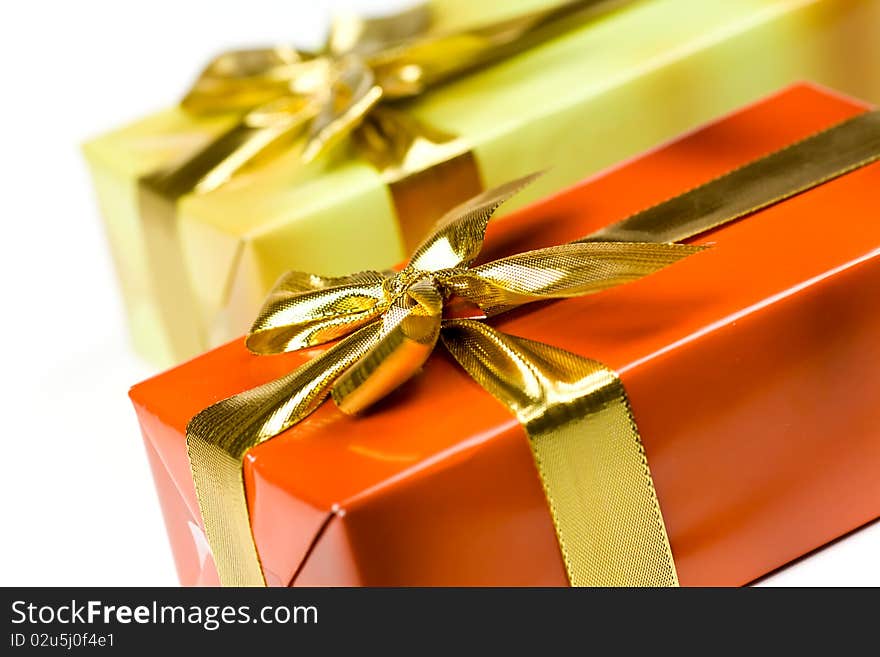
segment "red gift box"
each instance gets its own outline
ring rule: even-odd
[[[872,164],[691,241],[714,247],[649,277],[596,295],[531,306],[492,321],[501,331],[554,345],[602,362],[619,373],[629,395],[651,469],[682,585],[740,585],[751,581],[880,516],[880,295],[880,165]],[[253,533],[268,583],[287,585],[431,585],[462,584],[565,585],[567,581],[552,524],[522,426],[440,350],[419,375],[365,416],[348,417],[328,403],[301,423],[249,452],[243,466]],[[862,104],[801,84],[490,225],[484,259],[571,241],[862,111]],[[214,584],[217,580],[200,524],[183,434],[189,418],[211,403],[285,374],[321,349],[269,357],[252,355],[239,340],[134,387],[131,394],[143,429],[181,579],[184,584]]]

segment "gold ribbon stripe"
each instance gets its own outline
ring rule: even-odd
[[[623,385],[615,372],[596,361],[541,343],[503,334],[479,322],[465,320],[444,325],[442,342],[470,376],[511,411],[525,428],[552,516],[568,578],[571,586],[677,586],[678,580],[666,531],[647,461]]]
[[[880,155],[880,113],[875,111],[859,115],[752,162],[676,197],[640,212],[596,232],[582,241],[647,241],[673,242],[689,238],[789,198],[877,160]]]

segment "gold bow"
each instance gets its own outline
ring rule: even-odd
[[[328,389],[341,410],[352,415],[365,409],[414,376],[432,352],[444,325],[464,326],[473,320],[443,320],[445,301],[457,296],[479,307],[488,317],[532,301],[579,296],[603,290],[648,275],[700,249],[682,244],[607,242],[573,243],[531,251],[472,267],[481,249],[487,224],[495,209],[536,176],[529,176],[483,193],[449,212],[420,246],[400,273],[367,271],[340,278],[325,278],[293,271],[282,277],[269,295],[245,342],[253,353],[267,355],[301,349],[344,338],[336,347],[337,355],[319,357],[348,363],[343,369],[320,381],[321,390]],[[298,410],[289,417],[301,418]]]
[[[250,448],[281,433],[312,413],[329,394],[345,413],[362,411],[415,375],[440,340],[462,367],[516,416],[526,431],[551,513],[569,580],[573,585],[596,584],[660,585],[677,583],[673,559],[640,438],[618,374],[597,362],[545,344],[506,335],[475,319],[444,318],[444,306],[457,297],[481,309],[484,319],[529,302],[590,294],[646,276],[697,251],[702,247],[672,243],[704,232],[880,159],[880,112],[868,112],[758,160],[666,202],[643,211],[576,242],[522,253],[475,266],[488,222],[496,208],[535,176],[530,176],[486,192],[448,212],[400,272],[368,271],[333,279],[294,271],[279,279],[247,337],[247,346],[257,354],[275,354],[335,341],[327,350],[279,379],[218,402],[196,415],[187,426],[187,446],[200,508],[222,584],[261,585],[265,582],[253,539],[242,477],[242,459]]]
[[[302,156],[308,162],[353,132],[369,116],[376,118],[357,138],[370,160],[402,162],[413,140],[423,138],[422,130],[393,110],[374,111],[382,104],[414,97],[443,81],[521,51],[570,27],[567,19],[580,20],[621,3],[617,0],[567,0],[543,9],[485,25],[440,34],[432,29],[430,7],[421,4],[393,16],[366,19],[350,16],[334,19],[326,46],[315,54],[285,47],[227,52],[219,56],[204,70],[182,102],[183,108],[198,114],[241,112],[243,117],[235,138],[237,144],[200,184],[202,190],[214,188],[244,166],[277,152],[305,134]]]

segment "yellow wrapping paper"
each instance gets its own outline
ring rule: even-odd
[[[551,192],[791,82],[807,78],[876,102],[880,100],[880,81],[867,64],[880,60],[880,0],[736,0],[702,3],[685,0],[646,0],[632,3],[525,52],[436,89],[404,106],[409,115],[470,144],[486,188],[547,166],[551,170],[504,211]],[[363,268],[382,268],[401,260],[405,253],[390,194],[379,171],[344,147],[305,166],[293,151],[206,194],[185,196],[177,206],[181,255],[211,347],[245,332],[268,289],[283,272],[292,269],[337,274]],[[176,360],[159,318],[138,209],[137,178],[171,164],[232,126],[235,117],[194,118],[174,107],[99,138],[85,146],[116,260],[136,349],[160,366]],[[515,0],[494,8],[463,0],[438,0],[433,4],[439,29],[501,18],[551,4],[544,0]]]

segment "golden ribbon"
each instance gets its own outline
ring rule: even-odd
[[[303,162],[310,161],[350,136],[358,154],[378,169],[391,194],[406,248],[414,246],[446,210],[484,189],[478,166],[468,144],[456,136],[422,124],[404,112],[398,105],[451,78],[515,54],[555,36],[593,16],[621,4],[620,0],[565,0],[547,8],[485,25],[442,34],[432,30],[429,6],[419,5],[394,16],[366,20],[350,17],[335,20],[325,48],[315,54],[284,47],[226,52],[211,62],[182,101],[183,108],[196,115],[231,114],[238,117],[234,126],[176,166],[144,176],[139,182],[139,203],[150,265],[156,282],[157,303],[172,352],[180,359],[202,351],[208,345],[202,320],[192,315],[196,305],[177,232],[177,202],[183,195],[213,191],[242,170],[264,163],[293,148],[300,148]]]
[[[343,412],[355,413],[369,406],[416,374],[440,341],[473,378],[514,413],[526,430],[551,512],[571,585],[675,585],[678,579],[642,444],[619,376],[602,364],[548,345],[506,335],[475,319],[443,319],[444,302],[457,296],[482,309],[487,318],[529,302],[591,294],[647,275],[701,249],[670,242],[694,236],[880,159],[880,112],[869,112],[767,156],[682,195],[626,219],[577,242],[526,252],[475,266],[488,221],[496,208],[533,177],[524,178],[484,193],[447,213],[400,272],[363,272],[334,279],[292,271],[279,280],[246,338],[248,348],[258,354],[274,354],[336,341],[330,348],[284,377],[212,405],[194,417],[187,428],[187,445],[203,521],[223,585],[263,585],[264,579],[251,531],[242,478],[242,460],[248,449],[283,432],[313,412],[329,393]]]

